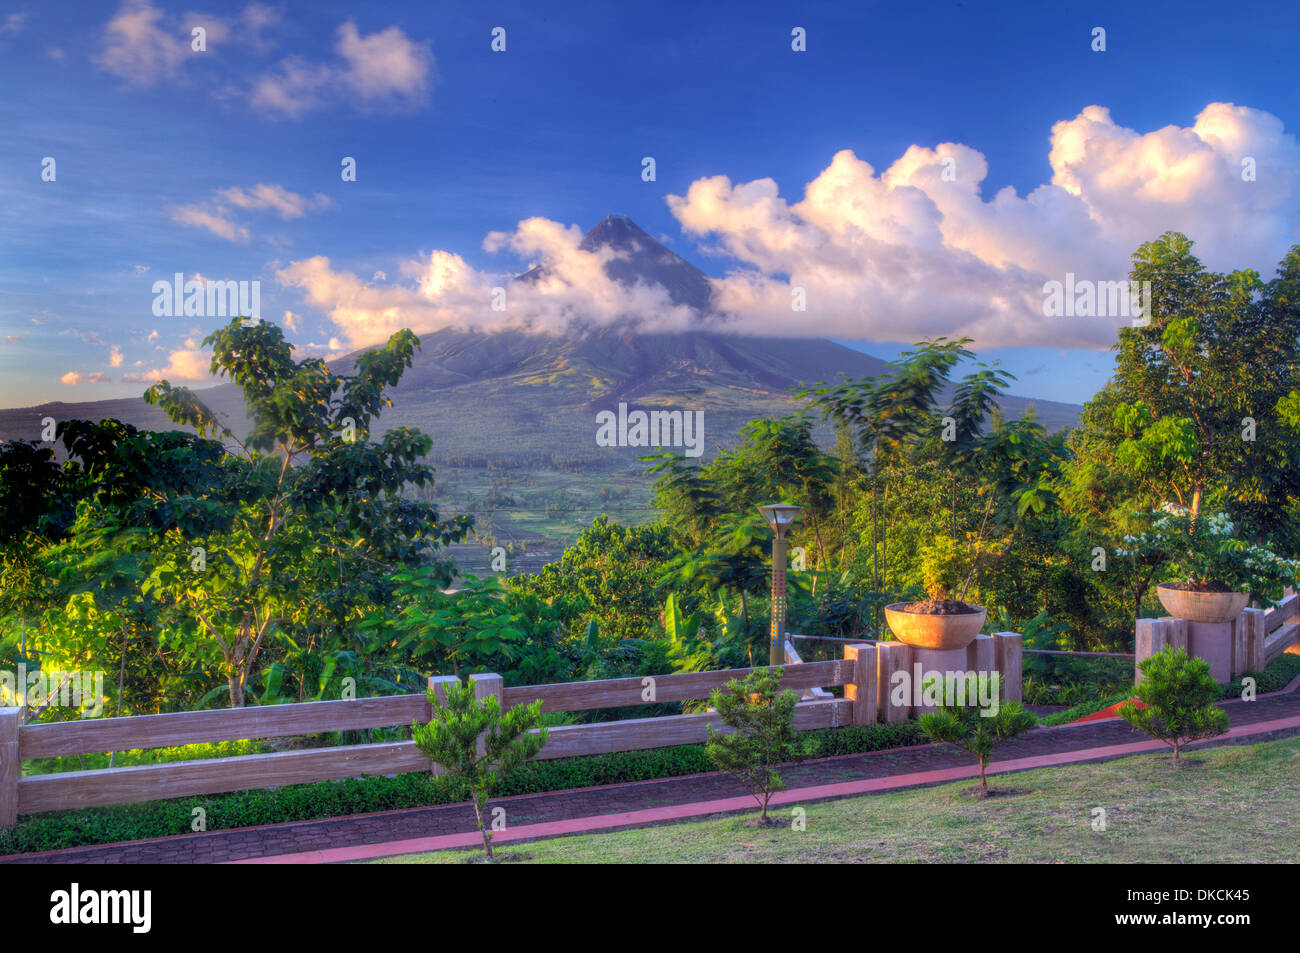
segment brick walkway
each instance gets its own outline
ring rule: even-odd
[[[476,830],[471,808],[466,803],[210,832],[1,858],[0,863],[217,863],[327,851],[339,857],[338,849],[467,834]],[[495,799],[491,805],[505,807],[511,830],[559,822],[591,819],[587,827],[631,826],[671,817],[691,816],[690,808],[720,802],[719,811],[752,809],[752,802],[721,806],[747,794],[738,782],[723,774],[707,774]],[[853,786],[852,782],[896,778],[906,786],[943,782],[965,774],[973,764],[971,757],[947,745],[923,745],[805,762],[782,772],[789,790],[783,800],[840,797],[886,785]],[[1122,747],[1149,740],[1119,719],[1035,730],[998,747],[998,762],[1007,770],[1026,770],[1046,762],[1106,760],[1133,752]],[[1254,743],[1274,737],[1300,735],[1300,677],[1284,690],[1251,702],[1224,702],[1235,735],[1219,743]],[[627,824],[611,815],[641,816],[636,812],[653,812]],[[1264,725],[1289,719],[1298,723],[1284,727]],[[1259,724],[1260,732],[1240,731]]]

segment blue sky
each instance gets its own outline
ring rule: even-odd
[[[1255,267],[1267,274],[1296,234],[1295,130],[1300,123],[1300,73],[1294,53],[1300,9],[1293,4],[974,3],[750,4],[730,10],[667,2],[619,9],[607,4],[238,3],[194,15],[186,4],[13,2],[0,15],[0,407],[137,395],[152,372],[198,376],[197,341],[223,320],[154,316],[152,284],[175,273],[261,282],[262,315],[274,321],[291,311],[295,341],[313,353],[331,354],[383,337],[393,321],[435,327],[476,313],[475,294],[543,256],[573,254],[570,282],[538,310],[597,300],[564,226],[586,230],[609,212],[623,213],[728,286],[732,301],[752,305],[752,332],[825,334],[887,357],[922,333],[969,333],[1021,378],[1019,393],[1082,402],[1106,380],[1108,329],[1056,327],[1024,315],[1023,297],[1067,269],[1120,279],[1135,243],[1173,227],[1189,231],[1213,267]],[[954,198],[922,176],[948,154],[962,176],[983,158],[986,172]],[[881,175],[917,146],[910,188],[877,194]],[[854,155],[823,181],[845,190],[803,208],[804,190],[846,149]],[[1260,179],[1248,192],[1227,179],[1245,151],[1259,155]],[[811,288],[808,312],[783,317],[778,306],[800,280]],[[1052,165],[1053,124],[1075,121],[1056,144],[1062,157],[1080,141],[1079,154]],[[357,181],[340,180],[341,157],[356,157]],[[190,49],[194,24],[208,30],[208,50]],[[506,52],[491,51],[491,30],[506,28]],[[790,49],[794,26],[807,30],[807,51]],[[642,181],[642,157],[656,157],[656,181]],[[1106,52],[1090,49],[1095,26],[1106,28]],[[41,181],[43,158],[56,159],[56,181]],[[860,197],[859,220],[835,218]],[[770,178],[776,192],[738,187]],[[1015,198],[997,206],[993,196],[1009,186]],[[1198,122],[1211,103],[1228,106]]]

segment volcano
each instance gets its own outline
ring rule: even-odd
[[[594,445],[594,414],[623,402],[653,408],[704,410],[706,419],[706,454],[732,443],[739,428],[754,418],[783,416],[798,409],[791,390],[805,384],[888,373],[886,362],[826,339],[754,337],[727,333],[701,321],[707,329],[641,334],[634,320],[577,334],[556,335],[514,329],[486,331],[447,328],[420,335],[421,346],[399,386],[390,393],[395,405],[376,423],[378,432],[393,426],[416,426],[434,437],[434,462],[456,461],[471,466],[603,468],[616,458],[624,468],[637,457],[633,450],[616,455]],[[664,287],[675,304],[688,305],[703,317],[711,311],[711,284],[703,272],[655,240],[626,216],[610,214],[586,234],[581,245],[587,252],[607,248],[615,254],[604,266],[609,277],[626,285],[642,283]],[[171,426],[161,412],[136,397],[80,403],[54,403],[0,412],[0,439],[39,439],[42,418],[114,417],[144,428],[163,429]],[[1007,417],[1020,417],[1031,404],[1048,430],[1078,423],[1078,406],[1007,396],[1000,402]],[[240,434],[248,430],[242,399],[232,384],[202,389],[198,394]],[[537,281],[548,273],[544,262],[515,279],[522,282]],[[356,354],[331,361],[336,372],[351,373]]]

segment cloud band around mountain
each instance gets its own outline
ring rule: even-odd
[[[1170,126],[1144,134],[1116,124],[1107,109],[1095,105],[1051,128],[1051,180],[1022,197],[1008,186],[986,200],[980,190],[989,169],[982,153],[958,143],[911,147],[882,173],[845,149],[791,203],[771,178],[736,184],[723,175],[700,179],[666,201],[685,233],[723,252],[737,264],[713,283],[715,309],[731,318],[728,328],[740,333],[905,341],[941,334],[971,336],[978,347],[1045,345],[1105,349],[1128,318],[1048,318],[1043,315],[1044,284],[1072,274],[1098,281],[1123,280],[1135,247],[1171,229],[1184,232],[1197,242],[1197,254],[1212,269],[1254,268],[1267,275],[1300,235],[1300,147],[1276,116],[1229,103],[1211,103],[1189,127]],[[328,316],[351,347],[367,346],[408,325],[418,332],[453,326],[485,328],[516,324],[554,331],[582,324],[609,324],[635,314],[654,330],[701,326],[702,318],[671,302],[660,286],[619,284],[605,273],[610,250],[583,250],[578,228],[534,217],[521,222],[514,232],[489,234],[483,247],[547,262],[546,280],[525,284],[475,270],[454,252],[436,251],[402,266],[404,282],[368,283],[321,257],[292,262],[277,275]],[[493,310],[493,288],[506,287],[506,310]],[[793,309],[794,287],[804,289],[806,311]]]

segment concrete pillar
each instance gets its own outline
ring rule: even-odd
[[[947,684],[947,673],[955,673],[962,678],[969,669],[967,663],[967,648],[944,650],[912,647],[911,683],[915,698],[923,693],[927,678],[934,677],[941,692]],[[923,703],[916,707],[919,714],[936,711],[936,706]]]
[[[1233,650],[1233,632],[1236,622],[1220,623],[1206,623],[1187,621],[1189,654],[1203,659],[1209,663],[1211,675],[1220,683],[1229,683],[1232,678]]]

